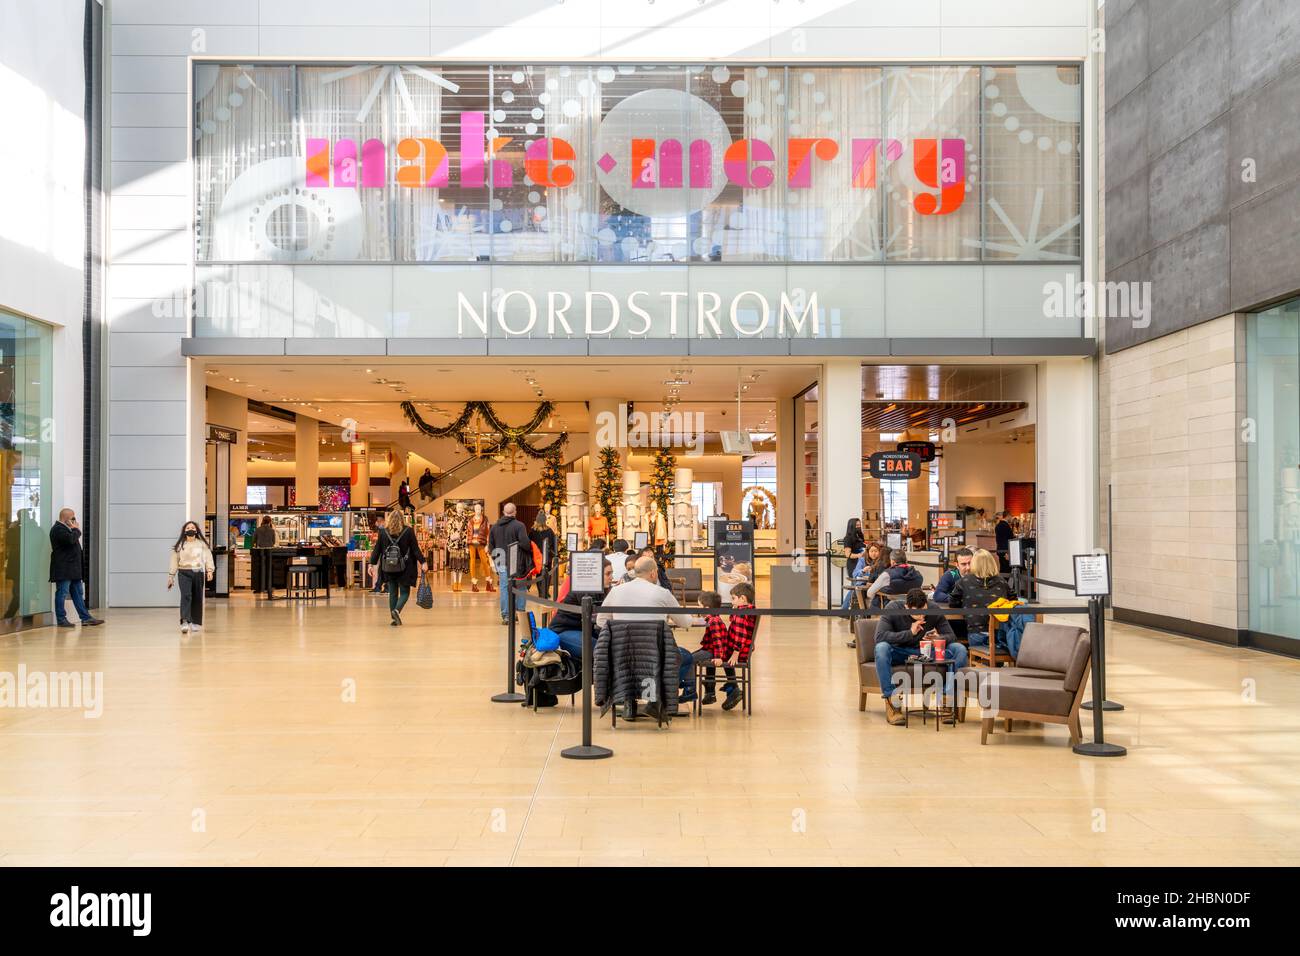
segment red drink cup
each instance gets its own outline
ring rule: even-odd
[[[945,660],[946,643],[946,639],[937,637],[933,639],[934,657],[935,661],[941,661]]]
[[[919,642],[919,652],[921,657],[929,657],[931,651],[932,643],[929,639],[924,639]]]

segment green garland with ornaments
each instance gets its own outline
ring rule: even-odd
[[[542,502],[550,515],[558,520],[565,491],[563,461],[558,451],[547,455],[543,462],[539,483],[539,489]]]
[[[619,505],[622,497],[622,472],[618,448],[607,446],[600,449],[598,455],[598,465],[595,475],[595,485],[594,496],[596,508],[609,522],[612,530],[616,524]]]
[[[677,461],[675,456],[666,448],[659,448],[655,453],[652,473],[649,482],[648,500],[651,510],[663,516],[666,527],[670,527],[669,518],[674,491],[675,472]]]
[[[434,426],[425,421],[413,402],[405,401],[400,404],[405,417],[421,434],[433,438],[454,438],[468,451],[476,454],[493,455],[515,448],[528,457],[537,460],[543,460],[550,455],[558,454],[568,442],[568,432],[562,432],[546,446],[533,445],[528,439],[554,411],[554,404],[546,400],[538,404],[531,419],[522,425],[512,426],[501,420],[491,403],[478,401],[467,402],[454,420],[445,426]],[[475,415],[498,436],[485,441],[469,427]]]

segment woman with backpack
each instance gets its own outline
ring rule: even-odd
[[[377,566],[378,577],[387,585],[391,626],[402,626],[400,613],[409,599],[411,590],[425,571],[425,559],[419,547],[414,530],[408,525],[402,510],[398,509],[389,514],[385,527],[379,531],[368,564]]]
[[[556,534],[549,526],[545,506],[538,511],[532,528],[528,533],[534,549],[534,567],[537,571],[538,593],[542,598],[549,598],[549,590],[550,578],[556,555]]]

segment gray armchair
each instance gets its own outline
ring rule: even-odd
[[[1005,719],[1007,732],[1011,733],[1015,719],[1066,725],[1071,743],[1076,745],[1081,739],[1079,712],[1090,669],[1090,640],[1088,632],[1076,626],[1033,622],[1026,625],[1015,667],[979,671],[982,677],[981,698],[992,702],[992,707],[983,711],[981,719],[981,745],[986,742],[997,718]]]

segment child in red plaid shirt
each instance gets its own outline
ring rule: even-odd
[[[753,616],[731,616],[725,625],[720,615],[713,613],[705,617],[705,632],[701,640],[701,647],[693,653],[679,646],[680,661],[679,682],[682,689],[678,704],[694,702],[692,671],[696,663],[713,663],[708,669],[701,704],[716,703],[714,666],[723,666],[728,682],[722,687],[727,696],[722,708],[729,710],[741,703],[742,695],[734,681],[735,673],[734,668],[726,665],[732,663],[747,663],[753,650],[758,618]],[[737,608],[752,607],[754,599],[753,586],[741,582],[731,589],[732,606]],[[710,610],[720,608],[722,598],[714,591],[705,591],[700,594],[699,601],[702,607]]]

